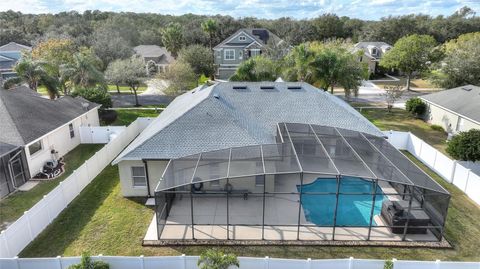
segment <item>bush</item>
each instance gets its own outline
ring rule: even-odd
[[[444,128],[442,126],[438,125],[432,125],[429,127],[433,130],[444,132],[445,132]]]
[[[108,93],[107,88],[105,85],[99,85],[92,87],[80,88],[76,88],[74,92],[72,94],[73,97],[79,96],[84,98],[88,100],[89,101],[102,105],[103,109],[112,107],[112,103],[110,94]]]
[[[99,115],[100,119],[105,125],[109,125],[113,123],[117,118],[118,114],[116,111],[112,110],[101,110],[100,112],[99,110]]]
[[[426,111],[427,107],[425,103],[420,98],[416,97],[412,98],[410,98],[406,103],[406,110],[412,114],[416,116],[418,116],[423,115]]]
[[[475,162],[476,161],[480,161],[480,130],[476,129],[472,129],[466,132],[461,132],[457,135],[453,137],[451,141],[448,143],[446,151],[454,158],[458,160]]]
[[[22,83],[22,79],[18,77],[13,77],[15,78],[10,78],[6,80],[3,84],[4,89],[10,89],[21,84]]]
[[[84,253],[85,254],[82,254],[81,260],[79,264],[72,265],[67,268],[69,269],[110,269],[109,264],[106,263],[102,261],[92,261],[91,257],[88,255]]]
[[[197,264],[200,269],[226,269],[236,267],[240,267],[239,261],[235,254],[224,254],[223,252],[213,249],[209,249],[202,253],[200,256]]]

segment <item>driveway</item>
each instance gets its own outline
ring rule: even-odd
[[[168,87],[168,83],[166,80],[158,79],[151,79],[147,81],[146,80],[147,88],[143,93],[139,94],[141,95],[165,95],[164,90]]]

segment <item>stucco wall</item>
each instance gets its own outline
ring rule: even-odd
[[[431,124],[439,125],[443,127],[447,132],[453,132],[453,133],[457,132],[457,126],[460,116],[435,105],[427,102],[427,112],[425,118],[425,120]],[[470,120],[463,118],[463,124],[458,131],[467,131],[471,129],[480,129],[480,125]]]
[[[132,171],[131,167],[136,166],[140,166],[145,167],[143,161],[121,161],[118,165],[120,180],[121,185],[122,195],[126,197],[139,197],[148,196],[148,192],[147,187],[134,187],[132,177]],[[147,161],[148,172],[148,176],[150,189],[150,195],[153,196],[156,187],[168,163],[168,160],[164,160],[160,161]]]
[[[52,159],[51,150],[53,149],[57,151],[60,158],[80,144],[80,137],[79,126],[98,126],[99,124],[98,109],[96,108],[69,122],[38,139],[30,143],[25,146],[25,151],[29,168],[29,172],[32,177],[39,173],[45,162]],[[31,155],[28,146],[40,140],[42,141],[42,150],[39,151]],[[70,136],[69,123],[73,123],[75,136],[72,139]]]

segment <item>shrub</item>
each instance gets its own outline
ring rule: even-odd
[[[223,252],[213,249],[209,249],[201,254],[197,264],[200,269],[227,269],[233,266],[238,267],[240,266],[238,258],[233,254],[224,254]]]
[[[480,161],[480,130],[476,129],[472,129],[466,132],[460,132],[458,135],[454,136],[450,142],[449,141],[446,150],[453,158],[464,161],[470,161],[474,162],[476,161]]]
[[[13,77],[15,78],[10,78],[6,80],[5,81],[3,85],[4,89],[10,89],[16,86],[21,84],[22,83],[22,79],[18,77]]]
[[[392,260],[387,260],[386,262],[385,260],[384,269],[392,269],[394,268],[394,264]]]
[[[442,126],[438,125],[434,125],[436,124],[432,125],[429,127],[433,130],[444,132],[445,132],[444,128]]]
[[[91,257],[87,254],[83,253],[85,254],[82,254],[81,260],[79,264],[72,265],[67,268],[69,269],[110,269],[109,264],[106,263],[102,261],[92,261]]]
[[[88,100],[89,101],[102,105],[103,110],[104,109],[112,107],[112,104],[111,97],[107,90],[107,87],[103,85],[98,85],[93,87],[77,88],[75,90],[72,94],[73,97],[79,96],[84,98]]]
[[[100,119],[105,125],[109,125],[113,123],[117,118],[118,114],[116,111],[112,110],[101,110],[100,112],[99,110],[99,115]]]
[[[418,116],[423,115],[426,111],[427,107],[425,103],[419,98],[417,97],[413,97],[415,98],[410,98],[406,103],[406,110],[412,114],[418,117]]]

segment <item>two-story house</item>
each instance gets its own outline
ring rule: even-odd
[[[369,73],[378,73],[378,64],[380,60],[385,53],[393,47],[385,42],[365,42],[359,42],[354,45],[354,51],[358,51],[362,50],[364,53],[359,58],[359,62],[367,62],[368,66]]]
[[[31,47],[13,42],[0,46],[0,81],[5,80],[11,77],[15,77],[16,73],[12,70],[16,64],[20,59],[22,55],[22,52],[27,51],[31,51],[32,49]]]
[[[275,46],[281,45],[284,41],[268,30],[263,28],[244,28],[239,30],[213,48],[214,54],[214,60],[217,67],[216,77],[223,80],[227,79],[234,74],[240,63],[252,57],[265,53],[266,45],[271,44]]]

